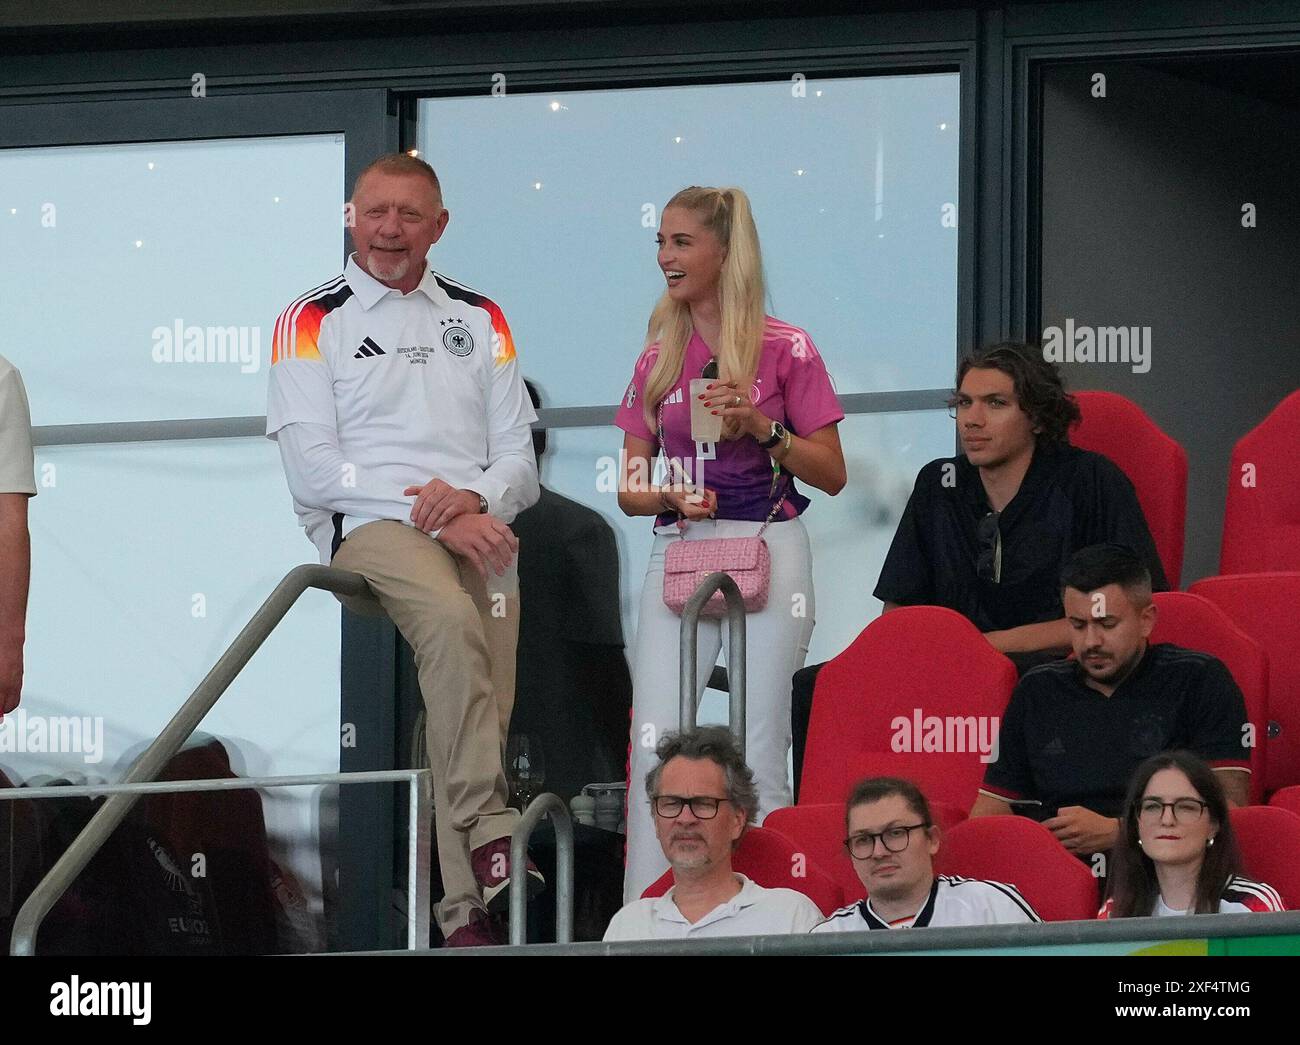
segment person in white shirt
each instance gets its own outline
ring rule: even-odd
[[[664,735],[657,747],[658,764],[647,774],[646,784],[658,839],[672,870],[674,885],[663,897],[637,899],[627,904],[613,917],[603,938],[606,942],[805,933],[821,919],[821,913],[809,897],[788,888],[765,888],[732,870],[732,854],[757,812],[758,798],[752,772],[739,752],[735,739],[725,727],[713,726]]]
[[[450,220],[436,174],[428,164],[404,153],[378,158],[358,176],[350,203],[354,251],[342,275],[296,299],[276,321],[268,400],[267,435],[277,441],[297,514],[325,564],[357,572],[413,649],[425,704],[439,856],[445,893],[436,917],[450,945],[499,942],[502,928],[494,917],[507,903],[509,836],[519,816],[509,808],[501,755],[513,701],[518,615],[516,540],[508,524],[540,495],[530,426],[537,418],[524,387],[509,326],[495,302],[432,270],[425,257]],[[374,600],[343,600],[359,612],[374,612]],[[530,890],[540,886],[540,875],[529,865]]]
[[[1233,833],[1223,778],[1202,759],[1187,751],[1171,751],[1151,757],[1138,767],[1131,782],[1120,823],[1119,840],[1111,852],[1106,898],[1098,919],[1214,913],[1248,913],[1286,910],[1280,895],[1270,886],[1243,877],[1241,855]]]
[[[814,927],[811,932],[829,932],[1041,922],[1041,918],[1014,885],[934,874],[933,859],[940,849],[940,831],[933,823],[927,799],[915,784],[905,779],[880,777],[863,780],[855,786],[846,804],[846,847],[869,898],[840,909]]]
[[[30,572],[30,538],[28,526],[28,500],[36,494],[33,447],[29,406],[21,376],[8,360],[0,356],[0,718],[18,706],[22,689],[26,610]]]

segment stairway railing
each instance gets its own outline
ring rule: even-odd
[[[430,918],[430,822],[432,807],[432,770],[422,769],[249,778],[226,778],[129,784],[31,787],[0,789],[0,800],[14,800],[184,793],[308,786],[366,784],[405,782],[409,784],[408,887],[407,905],[408,917],[407,950],[425,949],[428,945]],[[16,918],[10,946],[10,955],[27,956],[34,954],[36,933],[45,912],[41,912],[41,917],[21,924]]]
[[[11,954],[33,954],[40,923],[133,807],[141,792],[127,785],[154,783],[165,765],[179,750],[305,590],[315,589],[364,598],[370,591],[359,574],[320,565],[300,565],[285,576],[155,740],[136,759],[121,784],[95,793],[108,793],[108,799],[29,896],[15,917],[11,946]],[[59,788],[60,795],[71,796],[72,789]],[[21,789],[24,797],[33,797],[31,790]]]

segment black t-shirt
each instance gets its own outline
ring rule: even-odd
[[[997,517],[1002,546],[999,581],[978,576],[980,522],[991,510],[978,470],[963,456],[930,462],[922,469],[899,524],[874,592],[877,599],[902,605],[940,605],[964,614],[982,631],[999,630],[1062,618],[1059,577],[1063,565],[1077,550],[1100,542],[1128,545],[1149,567],[1156,592],[1168,589],[1165,575],[1131,482],[1115,464],[1102,455],[1063,444],[1039,443],[1017,494]]]
[[[1249,768],[1249,751],[1244,745],[1247,716],[1243,695],[1223,663],[1213,656],[1168,644],[1150,645],[1135,670],[1107,697],[1087,685],[1077,661],[1058,661],[1032,669],[1022,677],[1012,696],[999,731],[997,757],[987,768],[983,788],[1004,799],[1038,799],[1050,813],[1064,806],[1078,805],[1108,817],[1118,816],[1134,769],[1147,757],[1167,750],[1187,749],[1214,766]]]

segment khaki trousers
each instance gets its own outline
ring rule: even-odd
[[[468,922],[474,909],[483,909],[480,890],[470,867],[470,850],[510,834],[520,815],[507,806],[508,794],[502,758],[514,697],[518,618],[518,591],[492,596],[476,571],[422,531],[395,521],[381,520],[364,524],[351,532],[334,557],[332,566],[358,573],[413,650],[426,714],[426,741],[433,784],[436,837],[445,895],[434,914],[445,937]],[[343,597],[348,608],[373,613],[373,606]]]

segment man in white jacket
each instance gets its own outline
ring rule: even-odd
[[[509,523],[540,496],[530,426],[537,418],[522,381],[510,328],[496,303],[431,269],[425,256],[449,223],[437,176],[429,165],[404,153],[374,161],[358,178],[351,201],[353,253],[342,275],[297,298],[276,321],[266,434],[278,442],[296,512],[325,563],[357,572],[414,650],[426,712],[438,845],[445,895],[436,915],[445,938],[454,945],[498,942],[500,926],[485,915],[500,913],[508,901],[509,835],[519,815],[508,807],[501,752],[513,702],[515,650],[518,631],[517,546]],[[540,887],[540,875],[529,865],[530,887]]]

